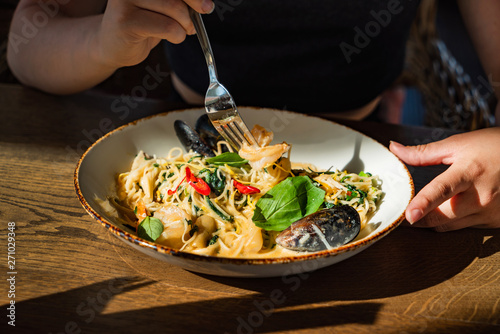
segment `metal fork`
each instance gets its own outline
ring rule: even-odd
[[[222,136],[231,146],[237,150],[245,143],[251,146],[259,147],[256,140],[248,129],[237,110],[236,104],[227,89],[219,82],[218,78],[213,54],[209,40],[200,14],[188,6],[191,19],[195,27],[199,41],[201,46],[207,63],[210,82],[205,98],[205,109],[213,125]]]

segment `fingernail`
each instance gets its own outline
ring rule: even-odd
[[[410,218],[409,223],[412,224],[413,224],[422,218],[423,214],[423,211],[419,209],[415,209],[410,212]]]
[[[215,4],[213,1],[209,0],[203,0],[201,7],[203,12],[207,14],[209,14],[213,12],[215,8]]]
[[[399,143],[394,141],[390,141],[390,145],[392,145],[398,147],[403,147],[405,146]]]

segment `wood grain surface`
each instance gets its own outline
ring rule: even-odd
[[[118,97],[91,92],[68,97],[56,97],[14,85],[0,85],[0,229],[1,255],[0,332],[42,333],[375,333],[500,333],[500,231],[469,229],[442,234],[428,230],[401,226],[367,250],[341,263],[307,274],[264,279],[240,279],[217,277],[192,273],[143,255],[112,235],[92,219],[81,206],[75,194],[73,176],[77,160],[89,144],[110,129],[147,115],[178,107],[159,100],[143,100],[126,115],[113,112],[112,104]],[[407,144],[418,144],[444,138],[452,133],[438,129],[417,128],[365,122],[343,122],[351,127],[365,133],[386,145],[391,139]],[[8,297],[7,236],[8,222],[15,222],[15,299]],[[446,167],[410,168],[418,191]],[[7,309],[11,300],[15,300],[15,327],[8,326]]]

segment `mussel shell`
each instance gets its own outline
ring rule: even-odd
[[[305,217],[295,222],[277,236],[276,242],[283,247],[293,250],[314,252],[339,247],[353,240],[359,234],[361,227],[361,220],[359,214],[353,207],[347,205],[343,205],[327,209],[321,210]]]
[[[199,117],[195,125],[195,130],[200,137],[202,141],[206,143],[209,146],[215,149],[219,141],[224,140],[223,138],[215,128],[209,118],[207,114],[203,114],[203,115]]]
[[[177,136],[184,147],[188,151],[192,150],[204,156],[209,157],[214,157],[215,155],[211,146],[205,142],[203,140],[198,134],[195,130],[194,130],[182,120],[176,120],[174,123],[174,127]]]

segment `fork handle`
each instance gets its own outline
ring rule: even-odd
[[[212,83],[218,82],[218,78],[215,63],[213,54],[209,39],[202,19],[200,14],[190,7],[188,6],[190,17],[193,23],[197,33],[198,38],[204,54],[207,63],[210,81]]]

